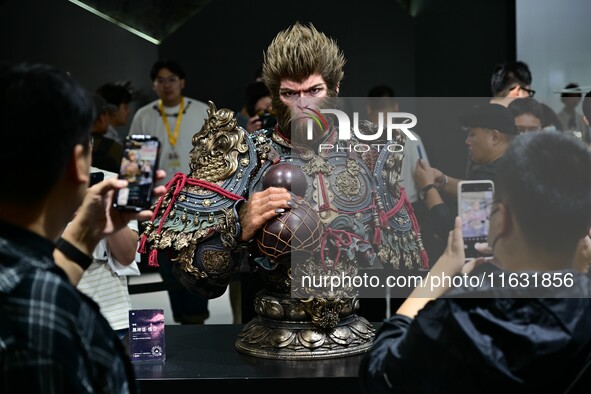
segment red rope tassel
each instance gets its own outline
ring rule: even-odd
[[[400,190],[401,193],[400,198],[396,205],[388,212],[381,211],[379,214],[380,225],[385,227],[388,226],[388,220],[400,210],[404,206],[407,210],[411,221],[412,227],[416,235],[420,235],[420,229],[419,224],[414,213],[414,210],[411,203],[408,198],[405,190],[402,187]],[[428,255],[424,247],[421,253],[422,268],[427,269],[429,268],[429,262]]]
[[[159,267],[159,265],[157,259],[158,250],[156,249],[152,249],[149,255],[148,264],[151,267]]]
[[[188,178],[186,174],[178,171],[166,185],[166,191],[164,195],[160,197],[154,210],[151,220],[153,224],[159,212],[165,197],[174,186],[174,190],[171,199],[161,219],[155,234],[160,235],[164,224],[177,198],[187,183],[193,186],[198,186],[210,190],[234,201],[243,200],[244,197],[230,192],[212,183],[206,181],[193,178]],[[158,267],[157,254],[157,249],[153,249],[150,253],[149,258],[149,266],[154,267]],[[146,253],[147,236],[143,233],[138,250],[139,253]]]
[[[374,245],[380,245],[382,241],[382,239],[381,228],[378,226],[377,225],[374,231],[373,242]]]
[[[328,270],[328,266],[326,265],[325,254],[325,247],[330,236],[334,242],[335,246],[337,250],[337,253],[333,261],[333,264],[331,268],[335,268],[340,260],[341,252],[341,246],[351,246],[354,238],[363,243],[368,244],[369,242],[358,235],[354,233],[349,232],[342,230],[337,230],[330,228],[326,228],[323,232],[322,236],[321,243],[320,255],[321,263],[325,272],[329,271]]]
[[[139,245],[137,252],[142,254],[146,253],[146,250],[147,236],[144,234],[141,235]]]

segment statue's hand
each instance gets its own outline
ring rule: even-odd
[[[291,194],[285,188],[269,187],[263,191],[254,193],[240,209],[239,214],[240,223],[242,230],[238,241],[243,242],[252,239],[256,233],[267,221],[280,214],[290,207]]]

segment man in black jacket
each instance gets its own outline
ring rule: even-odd
[[[449,237],[447,249],[431,270],[423,287],[417,287],[392,318],[382,324],[370,351],[364,358],[360,367],[361,385],[366,392],[439,392],[497,392],[504,390],[527,392],[580,392],[591,376],[585,366],[591,363],[591,288],[588,276],[572,269],[579,240],[588,235],[591,219],[591,153],[572,137],[557,133],[533,132],[518,135],[498,163],[495,185],[495,202],[492,208],[488,242],[493,252],[495,265],[473,260],[464,264],[464,248],[459,217]]]

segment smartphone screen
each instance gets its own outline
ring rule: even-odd
[[[462,222],[462,230],[464,241],[464,246],[466,259],[478,257],[491,257],[482,254],[474,248],[475,243],[487,242],[490,214],[493,201],[494,183],[488,180],[477,181],[462,181],[458,183],[458,209]]]
[[[159,140],[155,137],[148,135],[131,135],[126,138],[119,173],[119,179],[124,179],[128,181],[128,186],[116,192],[114,197],[113,204],[116,208],[125,210],[140,211],[149,208],[152,201],[152,197],[155,181],[155,175],[159,160],[160,146]]]

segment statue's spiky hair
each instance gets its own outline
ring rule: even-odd
[[[322,76],[330,92],[335,92],[344,75],[343,69],[345,62],[345,58],[335,41],[316,29],[311,23],[307,27],[297,22],[291,26],[277,34],[265,52],[262,73],[263,81],[270,90],[273,97],[277,97],[282,79],[287,79],[297,82],[301,82],[316,72]]]

